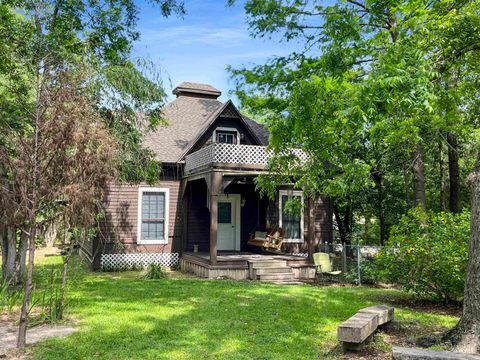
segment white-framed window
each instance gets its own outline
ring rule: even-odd
[[[217,127],[214,131],[212,141],[217,143],[238,144],[239,144],[239,140],[240,138],[238,130],[234,128],[224,127]]]
[[[304,242],[304,217],[303,204],[304,206],[303,191],[281,190],[279,192],[279,225],[285,232],[285,237],[284,242]],[[294,198],[299,198],[302,205],[302,209],[299,214],[291,214],[285,211],[285,205],[287,201]]]
[[[137,244],[168,244],[168,232],[169,226],[168,222],[169,216],[169,188],[145,187],[139,187],[138,194],[138,213],[137,236]]]

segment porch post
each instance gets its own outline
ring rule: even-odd
[[[218,213],[218,196],[220,192],[222,183],[222,173],[213,171],[211,173],[210,200],[210,260],[211,264],[215,264],[217,261],[217,237],[218,219],[217,221]]]
[[[310,260],[314,259],[313,258],[313,254],[315,251],[315,241],[316,243],[315,234],[316,227],[315,224],[315,202],[316,204],[315,198],[309,198],[308,201],[308,255]]]

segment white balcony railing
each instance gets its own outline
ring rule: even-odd
[[[186,156],[185,163],[185,172],[189,173],[196,169],[215,164],[250,165],[257,165],[262,169],[267,163],[272,154],[272,150],[267,150],[266,146],[240,145],[220,143],[213,143],[193,153]],[[292,151],[302,162],[307,160],[307,156],[300,148]]]

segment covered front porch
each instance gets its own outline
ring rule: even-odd
[[[208,253],[208,262],[214,264],[218,261],[218,257],[221,252],[264,253],[261,248],[249,244],[249,240],[256,231],[264,232],[270,230],[290,226],[285,232],[283,245],[279,253],[286,254],[300,254],[306,257],[310,253],[314,251],[315,242],[320,242],[321,238],[315,239],[315,229],[308,229],[315,223],[314,214],[308,202],[304,211],[295,219],[282,219],[280,198],[270,199],[256,191],[254,180],[257,175],[245,172],[239,173],[220,171],[212,171],[207,173],[185,179],[184,202],[184,252],[193,252]],[[278,190],[286,194],[288,190]],[[312,240],[309,234],[314,235]]]
[[[265,279],[281,278],[280,274],[292,273],[296,278],[309,277],[306,269],[304,273],[296,270],[297,266],[307,269],[311,267],[310,258],[321,242],[331,242],[332,232],[332,213],[331,204],[328,198],[304,199],[302,191],[293,191],[292,185],[280,186],[274,200],[264,196],[257,191],[255,185],[255,177],[265,173],[265,166],[271,153],[262,146],[223,144],[214,143],[186,156],[182,188],[183,200],[183,243],[182,268],[203,277],[212,278],[225,276],[236,279],[255,279],[252,269],[258,268],[255,274]],[[254,246],[249,240],[255,232],[277,231],[281,229],[283,242],[278,252],[272,253],[264,251],[261,247]],[[282,208],[291,196],[300,198],[305,209],[300,213],[295,215],[288,215]],[[299,150],[298,155],[299,159],[305,159],[305,154]],[[292,278],[289,274],[284,278]]]

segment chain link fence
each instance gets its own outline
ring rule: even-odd
[[[331,258],[334,270],[341,270],[344,277],[345,281],[360,285],[365,284],[371,284],[375,282],[375,269],[373,263],[377,254],[382,250],[393,249],[383,246],[350,245],[346,245],[331,243],[325,243],[320,246],[320,252],[330,253],[329,254]]]

